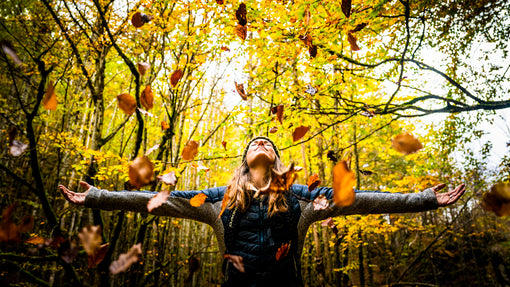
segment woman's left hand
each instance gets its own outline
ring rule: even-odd
[[[462,184],[458,186],[454,189],[444,193],[439,193],[438,191],[442,189],[447,185],[443,183],[440,184],[433,187],[432,188],[436,196],[438,203],[439,206],[442,207],[450,205],[454,203],[464,194],[465,190],[465,184]]]

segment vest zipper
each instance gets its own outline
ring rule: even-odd
[[[263,220],[263,204],[262,200],[259,199],[260,206],[259,211],[259,221],[260,225],[259,232],[259,242],[261,250],[261,263],[260,261],[261,267],[263,267],[264,263],[264,245],[263,247],[264,242],[263,237],[264,237]]]

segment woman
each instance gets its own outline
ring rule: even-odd
[[[356,192],[355,202],[347,207],[334,207],[322,210],[314,210],[312,201],[322,194],[331,199],[334,191],[330,188],[321,187],[309,192],[307,186],[294,184],[284,193],[267,193],[271,178],[271,169],[281,172],[284,168],[275,144],[267,137],[256,137],[250,141],[244,152],[241,166],[237,168],[228,186],[211,188],[200,191],[174,191],[165,204],[153,210],[151,214],[192,219],[206,223],[212,227],[215,232],[220,251],[225,256],[225,286],[302,286],[300,271],[300,257],[307,230],[313,222],[340,215],[418,212],[452,204],[466,191],[463,184],[445,193],[438,193],[446,184],[441,184],[419,193],[406,194],[375,192]],[[87,190],[83,193],[76,193],[61,185],[59,187],[67,200],[75,204],[107,210],[119,209],[138,212],[147,212],[147,203],[155,193],[139,192],[110,192],[106,190],[100,190],[83,182],[79,182]],[[189,203],[189,199],[201,192],[207,195],[206,203],[198,207],[192,207]],[[225,198],[226,208],[222,213],[222,202]]]

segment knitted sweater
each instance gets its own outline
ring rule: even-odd
[[[343,215],[419,212],[438,208],[438,203],[435,194],[430,188],[422,192],[406,194],[396,193],[361,191],[356,191],[356,199],[352,205],[345,207],[334,206],[323,210],[314,210],[312,201],[323,193],[329,200],[332,196],[333,188],[321,187],[309,192],[307,186],[294,184],[290,190],[304,200],[299,200],[301,211],[298,227],[298,246],[297,250],[300,256],[302,250],[306,233],[312,223],[332,217]],[[225,252],[224,227],[219,215],[221,208],[221,203],[226,187],[217,187],[198,191],[174,191],[164,204],[153,210],[150,214],[165,216],[190,219],[205,223],[212,227],[216,236],[219,249],[222,254]],[[131,191],[113,192],[92,187],[85,199],[85,206],[105,210],[121,210],[147,213],[147,202],[157,193],[144,191]],[[201,192],[207,195],[206,202],[197,208],[190,205],[189,199]]]

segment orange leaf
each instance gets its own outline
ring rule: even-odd
[[[55,110],[57,106],[57,100],[54,87],[52,82],[49,82],[45,95],[42,102],[43,106],[46,110]]]
[[[44,244],[46,241],[46,239],[42,237],[38,236],[34,236],[26,240],[25,243],[37,245]]]
[[[242,98],[243,100],[247,100],[247,95],[244,89],[243,84],[238,84],[235,82],[234,81],[236,89],[239,94]]]
[[[169,191],[165,191],[167,190],[159,192],[156,195],[150,199],[147,204],[147,208],[148,212],[150,212],[161,205],[166,202],[169,195]]]
[[[412,135],[408,133],[404,134],[400,134],[398,135],[392,140],[392,144],[393,148],[399,152],[405,155],[411,154],[414,153],[423,148],[423,145]]]
[[[198,143],[195,141],[191,140],[184,146],[182,154],[182,158],[187,161],[192,160],[198,153]]]
[[[168,129],[170,127],[168,123],[165,121],[161,121],[161,129],[164,130]]]
[[[349,170],[346,161],[341,161],[333,167],[333,198],[335,205],[343,207],[351,205],[354,202],[355,198],[354,186],[356,185],[356,180],[355,176],[353,172]]]
[[[128,115],[130,115],[134,113],[136,109],[137,105],[136,103],[136,99],[132,96],[129,94],[125,93],[117,96],[118,103],[118,107],[124,112]]]
[[[182,70],[180,69],[178,69],[174,71],[171,76],[171,83],[172,87],[175,87],[180,80],[183,76],[184,74]]]
[[[278,261],[288,255],[288,254],[290,247],[291,242],[286,243],[282,244],[282,246],[278,248],[276,255],[276,261]]]
[[[142,91],[140,99],[141,105],[147,110],[149,110],[153,108],[153,100],[154,98],[152,90],[150,85],[147,85],[143,91]]]
[[[137,68],[139,72],[143,77],[150,68],[150,64],[145,62],[139,62],[141,63],[137,63]]]
[[[234,30],[235,30],[235,34],[243,40],[245,40],[247,36],[247,27],[239,24],[237,24]]]
[[[130,250],[127,253],[121,254],[117,260],[111,263],[109,267],[110,272],[113,274],[117,274],[125,271],[134,263],[138,261],[142,253],[141,247],[141,243],[132,246]]]
[[[309,192],[313,191],[319,184],[320,186],[321,180],[320,182],[318,174],[314,174],[308,178],[307,183]]]
[[[241,256],[235,255],[224,254],[223,257],[224,259],[228,259],[229,262],[233,264],[234,267],[242,273],[246,272],[245,271],[244,266],[243,259]]]
[[[498,216],[510,216],[510,183],[506,182],[500,182],[491,187],[491,190],[483,195],[482,202],[482,207],[486,210],[494,213]]]
[[[153,177],[153,172],[154,166],[150,159],[145,156],[137,157],[129,166],[129,181],[135,188],[139,188],[150,183]]]
[[[281,173],[278,172],[273,169],[271,171],[271,180],[269,184],[266,188],[260,190],[261,193],[275,192],[277,193],[286,192],[294,182],[297,177],[296,171],[294,167],[294,163],[291,163],[287,169]]]
[[[357,40],[355,36],[349,32],[348,35],[348,41],[351,47],[351,50],[354,51],[359,51],[360,49],[358,45],[357,44]]]
[[[308,132],[310,128],[307,126],[300,126],[296,128],[293,133],[293,140],[294,142],[299,140],[300,139]]]
[[[226,141],[222,141],[222,143],[221,143],[225,150],[226,152],[227,148],[227,142]]]
[[[190,199],[190,205],[196,207],[198,207],[202,205],[205,201],[207,197],[208,196],[203,193],[198,193],[198,194],[194,196],[194,197]]]

